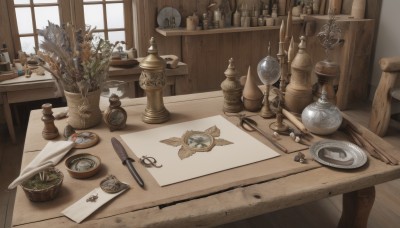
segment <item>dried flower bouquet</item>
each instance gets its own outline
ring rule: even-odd
[[[38,51],[38,56],[44,60],[48,65],[43,67],[52,74],[63,88],[65,90],[72,93],[81,93],[84,98],[87,93],[100,89],[102,85],[107,79],[109,66],[113,49],[115,45],[106,40],[97,37],[93,37],[94,28],[88,27],[84,30],[75,30],[73,26],[69,24],[61,26],[48,22],[48,26],[44,29],[39,31],[39,35],[44,36],[44,41],[39,45],[43,51]]]

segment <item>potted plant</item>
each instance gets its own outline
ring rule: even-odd
[[[94,29],[88,27],[84,30],[75,30],[74,26],[68,24],[62,27],[48,21],[48,26],[44,29],[39,31],[39,35],[43,36],[44,39],[39,47],[44,51],[38,51],[38,56],[47,64],[43,67],[53,75],[64,92],[69,110],[68,124],[77,129],[84,129],[92,127],[101,122],[101,112],[99,108],[99,102],[102,84],[107,80],[109,66],[113,49],[115,45],[106,40],[93,36]]]
[[[53,167],[41,171],[22,183],[21,182],[21,186],[29,200],[36,202],[40,202],[47,201],[54,199],[58,194],[61,188],[64,176],[62,172],[55,168]]]

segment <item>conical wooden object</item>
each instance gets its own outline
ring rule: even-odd
[[[290,111],[296,113],[301,113],[306,106],[312,103],[312,92],[311,77],[312,63],[310,55],[306,51],[306,38],[302,35],[301,40],[299,46],[299,50],[293,60],[291,64],[291,73],[292,73],[290,82],[286,88],[285,101],[286,108]]]
[[[260,110],[262,105],[263,94],[262,92],[255,82],[255,80],[254,76],[251,71],[251,67],[249,66],[247,75],[246,80],[243,91],[243,100],[244,108],[249,111],[255,112]]]

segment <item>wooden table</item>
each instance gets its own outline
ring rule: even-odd
[[[391,166],[368,156],[368,163],[359,169],[351,170],[342,170],[325,167],[311,160],[308,149],[294,142],[287,137],[281,136],[280,142],[293,152],[288,154],[281,153],[279,157],[193,179],[164,187],[160,187],[146,169],[138,163],[133,163],[147,185],[145,189],[140,188],[116,155],[109,139],[124,134],[215,115],[224,115],[221,111],[223,100],[221,91],[169,97],[164,98],[166,107],[171,113],[171,121],[157,125],[144,124],[141,120],[141,114],[145,108],[146,98],[123,99],[123,105],[128,113],[127,127],[121,131],[109,132],[103,123],[90,130],[101,136],[99,144],[91,148],[71,151],[68,156],[78,153],[91,153],[100,157],[103,162],[101,172],[86,180],[73,179],[68,175],[62,162],[56,166],[62,170],[65,176],[61,193],[55,200],[44,203],[31,203],[24,195],[22,189],[18,187],[13,215],[13,226],[22,227],[69,227],[77,225],[59,213],[99,185],[100,181],[111,173],[130,185],[131,189],[104,206],[86,219],[81,225],[85,227],[101,226],[106,227],[142,227],[146,226],[165,227],[180,227],[211,226],[230,222],[329,197],[334,195],[343,194],[343,213],[338,227],[366,227],[368,216],[375,197],[375,185],[395,179],[400,177],[400,166]],[[47,142],[41,137],[40,130],[43,124],[40,120],[41,114],[40,110],[31,111],[25,142],[22,163],[23,168],[34,158]],[[400,160],[399,151],[366,129],[356,124],[362,131],[364,137],[377,143],[390,154]],[[305,164],[292,161],[296,150],[302,150],[309,161]],[[251,117],[259,123],[259,127],[272,134],[267,125],[273,120],[264,120],[257,116]],[[250,133],[257,139],[274,149],[272,145],[258,134]],[[66,124],[66,120],[61,120],[55,122],[60,131]],[[338,139],[346,137],[343,133],[338,132],[329,137]],[[138,162],[138,159],[123,142],[130,156]],[[230,121],[237,123],[237,117],[225,117]],[[319,141],[318,136],[312,140]]]
[[[0,82],[0,88],[1,100],[3,104],[4,114],[10,137],[13,143],[16,143],[16,138],[10,106],[10,104],[37,100],[55,98],[63,96],[63,94],[58,90],[54,80],[50,74],[47,71],[44,76],[36,75],[34,72],[30,78],[22,77],[17,77],[17,78]],[[173,69],[166,69],[165,73],[166,75],[167,85],[164,94],[169,95],[183,94],[187,93],[188,69],[186,63],[179,62],[178,67]],[[139,65],[134,67],[126,68],[110,67],[109,74],[109,80],[118,80],[128,82],[128,97],[132,98],[135,97],[142,96],[138,83],[141,72]],[[138,58],[139,62],[142,58]]]
[[[16,139],[15,132],[13,124],[13,120],[10,107],[10,104],[30,101],[53,98],[61,97],[62,95],[56,86],[55,81],[47,71],[44,76],[37,75],[36,73],[33,73],[29,79],[23,76],[12,79],[0,82],[0,90],[1,100],[3,104],[3,109],[6,122],[11,139],[13,143],[16,143]]]

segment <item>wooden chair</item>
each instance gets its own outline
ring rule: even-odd
[[[386,134],[389,125],[391,114],[391,105],[392,93],[394,98],[400,99],[400,89],[395,90],[394,88],[397,78],[400,74],[400,56],[395,57],[382,58],[379,62],[382,73],[377,89],[375,93],[372,105],[371,115],[369,125],[369,129],[373,132],[382,137]]]

